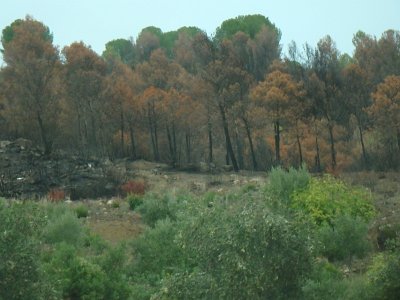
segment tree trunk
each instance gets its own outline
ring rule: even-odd
[[[191,162],[191,142],[190,133],[186,132],[185,137],[186,145],[186,149],[187,163],[190,164]]]
[[[52,144],[49,140],[47,135],[46,130],[44,126],[42,118],[39,111],[37,111],[37,119],[40,131],[42,142],[44,149],[44,153],[45,155],[49,155],[51,153],[52,149]]]
[[[120,152],[122,157],[124,157],[125,153],[124,148],[125,150],[124,134],[125,136],[124,116],[122,108],[121,107],[120,114],[120,145],[121,149]]]
[[[174,152],[172,136],[170,131],[169,126],[166,126],[167,136],[169,148],[170,154],[172,161],[172,167],[175,168],[176,166],[175,156]]]
[[[155,141],[153,127],[153,123],[151,115],[150,108],[148,110],[148,122],[150,138],[152,147],[154,160],[157,160],[156,144]]]
[[[253,165],[253,170],[257,170],[258,167],[257,166],[256,156],[255,155],[253,143],[251,134],[250,127],[246,118],[243,117],[242,119],[244,123],[247,137],[249,142],[251,154]]]
[[[333,126],[329,120],[328,121],[328,126],[330,142],[331,154],[331,164],[332,170],[335,170],[336,166],[336,155],[334,139],[333,130]]]
[[[210,113],[209,106],[207,108],[207,120],[208,138],[208,153],[209,151],[208,160],[209,164],[213,163],[213,147],[212,130],[212,126]]]
[[[132,158],[135,159],[137,158],[136,148],[135,144],[134,131],[133,126],[130,122],[129,125],[130,137],[132,152]]]
[[[299,166],[300,168],[303,164],[303,161],[302,148],[299,134],[297,132],[296,137],[298,147],[299,161]]]
[[[280,151],[280,126],[279,121],[276,121],[274,124],[275,142],[275,149],[276,161],[277,165],[279,165],[281,164]]]
[[[358,127],[360,136],[360,141],[362,149],[362,153],[363,157],[364,167],[368,168],[368,160],[366,151],[364,142],[363,133],[362,127],[360,123]]]
[[[179,162],[178,161],[177,154],[177,149],[176,134],[175,125],[173,121],[172,126],[172,134],[173,144],[174,158],[173,158],[175,163]]]
[[[227,154],[228,152],[230,158],[232,162],[233,167],[235,172],[239,172],[239,168],[236,160],[231,141],[229,133],[228,123],[226,117],[225,111],[223,106],[220,104],[218,104],[221,115],[223,123],[224,135],[225,133],[226,140]]]
[[[397,131],[397,142],[399,153],[400,155],[400,128],[398,128]]]
[[[159,143],[158,140],[158,127],[154,104],[152,106],[152,110],[153,128],[154,132],[155,150],[155,159],[156,161],[160,161]]]
[[[316,133],[315,139],[316,153],[315,160],[315,164],[316,170],[319,174],[322,170],[321,168],[320,155],[320,151],[318,137],[318,129],[316,123],[315,125],[315,135]]]
[[[240,169],[244,169],[244,165],[243,150],[243,143],[242,143],[238,128],[236,122],[235,123],[235,132],[236,146],[237,150],[238,164]]]

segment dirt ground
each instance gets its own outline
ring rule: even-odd
[[[238,189],[247,184],[263,185],[266,180],[266,172],[254,172],[244,171],[237,173],[222,172],[217,174],[185,172],[170,170],[167,165],[148,162],[140,160],[127,163],[125,167],[131,176],[127,180],[141,181],[145,183],[147,192],[175,194],[179,194],[182,191],[189,191],[195,194],[202,194],[208,191],[213,191],[221,193]],[[127,203],[122,196],[109,199],[87,200],[71,202],[72,206],[86,205],[89,210],[89,214],[85,221],[86,225],[94,232],[113,244],[132,239],[139,235],[145,229],[145,225],[141,221],[140,215],[130,210]]]
[[[267,181],[267,177],[265,172],[242,171],[238,173],[230,172],[222,172],[214,174],[177,171],[170,170],[167,165],[153,163],[141,160],[127,163],[126,168],[131,176],[126,180],[144,181],[148,192],[178,194],[182,191],[189,191],[195,194],[202,194],[208,191],[214,191],[220,193],[237,190],[247,184],[264,185]],[[122,196],[111,199],[75,201],[70,205],[86,205],[89,209],[89,216],[85,221],[89,228],[113,244],[123,241],[132,239],[139,235],[146,227],[141,221],[140,215],[130,210],[127,203]],[[373,196],[378,215],[373,226],[380,226],[384,224],[400,224],[400,173],[392,172],[381,173],[377,172],[358,172],[341,174],[340,178],[349,184],[363,186],[370,190]]]

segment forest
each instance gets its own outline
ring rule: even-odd
[[[135,39],[119,39],[108,42],[101,56],[80,41],[60,49],[54,44],[51,28],[29,16],[16,20],[1,32],[3,63],[0,73],[0,191],[5,198],[0,197],[0,300],[84,299],[93,300],[160,299],[397,300],[400,294],[400,96],[400,31],[388,30],[379,38],[360,31],[353,38],[355,50],[352,55],[341,53],[328,34],[315,45],[290,43],[287,53],[283,53],[279,28],[263,15],[246,15],[224,21],[211,37],[197,27],[184,27],[167,33],[156,27],[145,27]],[[70,182],[80,185],[97,192],[111,184],[117,193],[108,196],[83,193],[73,198]],[[12,194],[11,187],[28,186],[28,193]],[[43,186],[45,193],[34,198],[34,186]],[[207,171],[192,172],[206,164]],[[98,175],[100,168],[108,177]]]
[[[61,49],[53,44],[53,35],[49,27],[29,16],[16,20],[2,31],[2,52],[4,64],[0,71],[0,139],[13,140],[20,137],[32,140],[47,155],[61,150],[83,156],[106,157],[112,159],[124,157],[167,163],[177,168],[197,165],[201,163],[220,166],[229,165],[235,170],[268,170],[275,166],[296,167],[306,164],[310,170],[336,172],[351,170],[397,170],[400,166],[400,31],[388,30],[379,38],[360,31],[353,35],[355,50],[352,55],[341,53],[329,35],[322,37],[317,44],[299,46],[292,42],[284,55],[280,43],[281,31],[267,17],[260,15],[249,15],[225,20],[210,37],[198,27],[182,27],[175,31],[165,32],[155,27],[144,28],[136,39],[117,39],[108,42],[101,56],[82,42],[75,42]]]

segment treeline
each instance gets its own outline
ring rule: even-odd
[[[260,15],[250,15],[224,21],[211,38],[197,27],[182,27],[176,31],[164,32],[153,26],[142,30],[136,40],[117,39],[107,43],[105,51],[100,56],[82,42],[76,42],[59,50],[53,43],[53,35],[48,27],[30,17],[15,21],[2,31],[2,52],[5,65],[0,71],[0,122],[2,139],[28,138],[40,145],[46,154],[61,149],[89,156],[144,158],[150,160],[167,162],[176,167],[197,164],[201,162],[232,166],[234,170],[245,169],[265,170],[275,165],[298,166],[305,163],[315,171],[357,169],[395,169],[400,167],[400,31],[388,30],[379,39],[363,32],[355,33],[353,40],[355,50],[353,56],[340,53],[330,36],[323,37],[315,47],[307,44],[300,49],[293,41],[289,46],[288,54],[283,57],[280,43],[281,31],[265,17]]]

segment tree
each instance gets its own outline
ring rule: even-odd
[[[385,78],[384,82],[378,85],[376,92],[372,94],[373,100],[372,106],[368,108],[368,112],[372,118],[374,124],[379,131],[379,134],[384,138],[386,145],[385,147],[390,155],[392,152],[394,155],[392,165],[399,161],[400,155],[400,76],[389,76]]]
[[[369,84],[367,75],[366,71],[362,70],[358,65],[354,64],[350,64],[343,70],[344,86],[344,90],[346,97],[346,101],[345,103],[351,113],[355,116],[359,133],[361,148],[362,146],[362,155],[365,166],[367,166],[368,162],[364,139],[364,131],[368,124],[368,116],[365,110],[371,103],[370,96],[371,91],[371,87]]]
[[[105,141],[102,137],[105,128],[101,118],[104,113],[104,97],[106,69],[106,62],[91,49],[81,42],[69,45],[63,49],[63,54],[65,58],[65,63],[64,67],[65,71],[66,97],[65,109],[68,126],[75,125],[75,128],[71,128],[71,134],[73,138],[77,143],[78,148],[85,153],[92,151],[99,152],[98,146],[108,147],[109,141]],[[101,140],[103,144],[99,144]]]
[[[115,40],[109,41],[105,46],[105,50],[103,51],[102,56],[107,59],[111,58],[116,59],[117,59],[130,66],[133,66],[135,58],[135,50],[132,41],[131,41],[124,39],[117,39]]]
[[[268,74],[263,82],[261,82],[252,90],[252,97],[260,106],[264,107],[274,126],[275,146],[275,158],[278,165],[281,163],[280,147],[282,125],[287,122],[290,115],[289,111],[290,107],[295,100],[297,98],[301,97],[303,93],[301,86],[292,79],[291,75],[280,70],[276,70]]]
[[[28,133],[30,138],[36,140],[36,132],[39,135],[45,154],[50,154],[56,136],[58,107],[57,95],[59,86],[58,73],[60,66],[59,56],[57,48],[52,45],[52,36],[48,27],[28,16],[23,20],[17,20],[3,30],[2,41],[3,49],[3,56],[6,66],[3,71],[3,81],[5,84],[5,96],[9,110],[16,114],[20,115],[25,121],[25,129]]]
[[[105,96],[108,101],[104,104],[107,108],[105,111],[111,121],[115,120],[116,126],[110,126],[114,131],[119,132],[119,155],[124,156],[125,154],[125,134],[129,131],[125,128],[128,123],[130,134],[132,152],[132,156],[136,158],[135,144],[131,121],[132,105],[133,104],[135,91],[133,85],[133,71],[125,64],[118,60],[111,59],[108,63],[111,70],[111,73],[107,76],[105,84],[106,85]]]
[[[162,33],[161,29],[160,29],[156,27],[145,27],[141,32],[138,37],[136,41],[136,52],[138,56],[138,61],[141,62],[148,60],[150,57],[152,52],[156,49],[160,47],[160,40],[161,42]]]
[[[323,84],[323,89],[324,93],[323,97],[319,98],[315,104],[326,120],[329,134],[331,158],[331,169],[334,170],[337,164],[336,157],[335,140],[333,130],[336,121],[338,120],[339,116],[343,117],[346,115],[340,111],[341,104],[339,103],[340,99],[339,94],[341,81],[339,63],[339,53],[334,42],[329,35],[319,41],[313,57],[313,68],[317,77]]]

